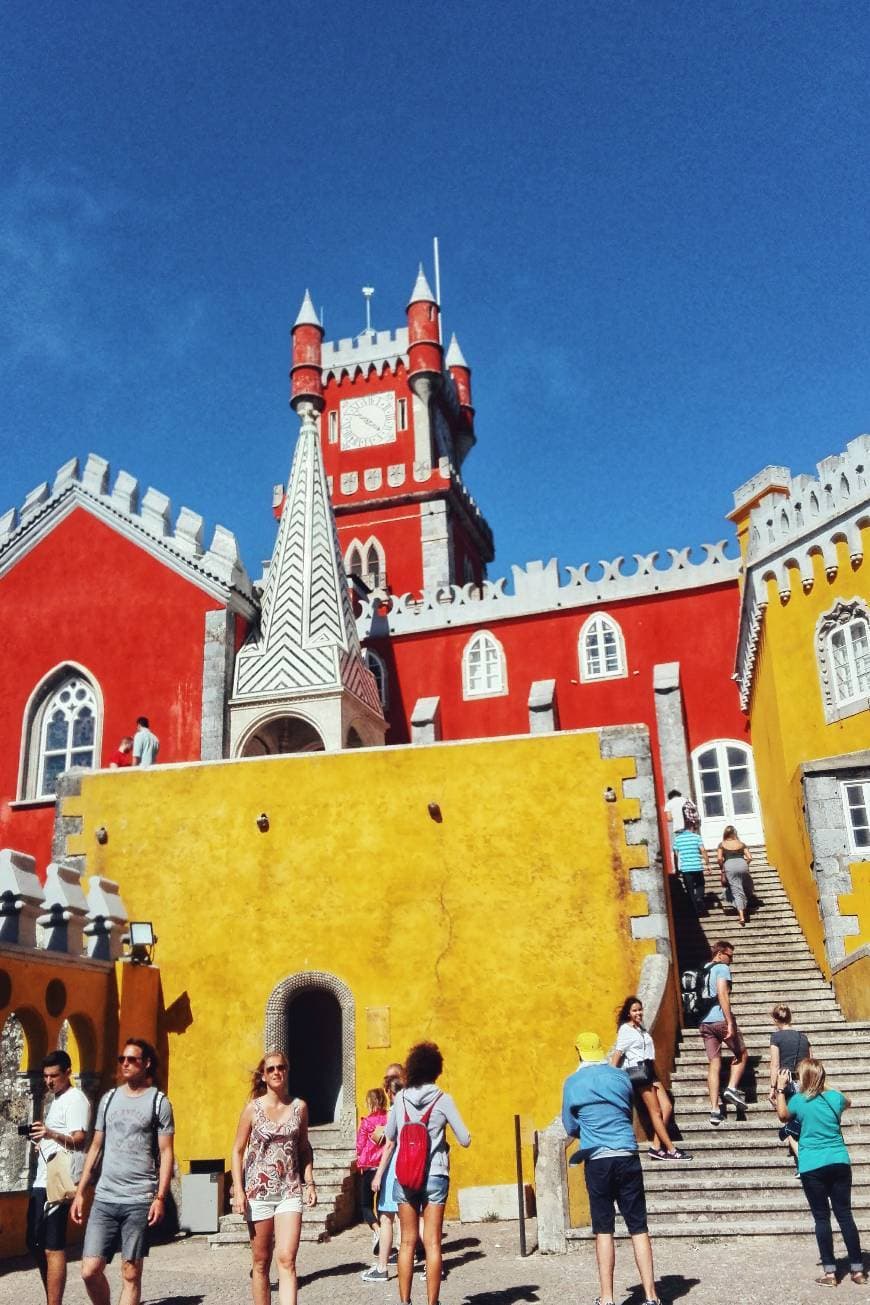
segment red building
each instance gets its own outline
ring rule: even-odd
[[[202,518],[183,507],[173,522],[167,498],[119,472],[110,486],[109,465],[92,454],[81,475],[74,460],[0,519],[0,601],[6,635],[0,654],[0,845],[32,853],[43,868],[49,859],[56,778],[68,765],[100,766],[144,713],[161,739],[159,763],[327,746],[393,744],[643,722],[651,731],[657,787],[694,791],[718,839],[724,818],[739,816],[744,837],[761,837],[747,729],[731,674],[738,617],[737,561],[718,543],[696,564],[683,549],[658,566],[655,554],[624,569],[621,559],[592,576],[586,564],[560,572],[556,561],[512,568],[510,580],[488,580],[493,536],[462,475],[476,436],[470,370],[454,337],[444,356],[437,305],[421,268],[401,328],[327,343],[308,294],[294,326],[290,394],[303,425],[289,488],[277,487],[276,514],[282,519],[263,591],[251,587],[231,533],[218,526],[204,550]]]

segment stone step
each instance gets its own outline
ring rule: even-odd
[[[831,1073],[838,1073],[844,1069],[860,1068],[866,1065],[870,1071],[870,1052],[860,1046],[853,1048],[832,1042],[828,1044],[825,1034],[811,1041],[811,1050],[819,1052],[819,1057]],[[682,1044],[675,1063],[674,1076],[684,1067],[703,1067],[706,1073],[707,1058],[699,1038],[697,1047],[693,1047],[689,1044]],[[754,1043],[747,1038],[750,1064],[755,1063],[757,1069],[761,1065],[768,1066],[769,1048],[766,1042]]]
[[[685,1196],[678,1196],[671,1192],[659,1192],[651,1201],[648,1194],[647,1206],[650,1219],[663,1216],[679,1221],[694,1221],[701,1215],[717,1213],[742,1216],[752,1212],[766,1215],[772,1208],[771,1196],[763,1191],[747,1190],[724,1181],[717,1190],[687,1192]],[[802,1211],[809,1218],[807,1202],[801,1183],[792,1176],[790,1187],[776,1190],[775,1209],[778,1214],[788,1211]],[[852,1185],[852,1208],[857,1217],[857,1211],[870,1212],[870,1187]]]
[[[861,1093],[870,1094],[870,1060],[852,1066],[842,1065],[827,1075],[826,1085],[835,1088],[849,1096],[854,1104],[858,1104]],[[707,1070],[703,1063],[682,1066],[672,1074],[671,1085],[678,1098],[693,1090],[699,1091],[707,1082]],[[754,1075],[759,1099],[766,1096],[769,1089],[769,1079],[767,1075],[759,1072]],[[752,1081],[748,1071],[744,1075],[744,1080]],[[727,1074],[722,1074],[723,1084],[727,1079]]]
[[[777,1204],[781,1193],[789,1195],[796,1191],[806,1204],[802,1188],[794,1173],[794,1169],[790,1161],[784,1159],[780,1169],[765,1168],[756,1173],[748,1169],[742,1171],[738,1184],[729,1183],[727,1171],[708,1165],[698,1165],[696,1160],[683,1162],[661,1161],[644,1161],[644,1182],[647,1193],[678,1193],[680,1197],[719,1192],[725,1189],[738,1187],[743,1192],[777,1192]],[[866,1198],[870,1201],[870,1166],[853,1169],[852,1190],[868,1189]]]
[[[711,1219],[699,1215],[694,1222],[676,1221],[660,1215],[649,1221],[650,1232],[657,1238],[676,1237],[700,1240],[752,1236],[783,1236],[814,1239],[812,1220],[806,1207],[802,1215],[789,1211],[780,1216],[770,1212],[762,1217],[742,1218],[738,1215],[727,1217],[718,1215]],[[571,1228],[566,1233],[569,1251],[574,1244],[593,1240],[591,1228]],[[621,1219],[617,1215],[615,1235],[621,1239],[629,1236]],[[870,1227],[870,1221],[860,1212],[862,1217],[855,1218],[859,1231],[866,1232]],[[835,1249],[840,1259],[844,1258],[840,1236],[835,1234]]]
[[[768,1130],[773,1131],[772,1112],[767,1108],[762,1109],[749,1106],[745,1120],[736,1119],[733,1107],[727,1106],[725,1120],[716,1128],[708,1123],[709,1102],[697,1111],[697,1115],[684,1101],[678,1101],[677,1108],[680,1131],[685,1134],[689,1132],[707,1134],[714,1131],[718,1134],[736,1134],[762,1133]],[[870,1107],[852,1107],[844,1117],[843,1132],[862,1129],[870,1139]]]

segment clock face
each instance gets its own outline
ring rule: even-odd
[[[340,446],[342,450],[353,450],[393,442],[396,438],[395,397],[392,392],[342,400],[340,406]]]

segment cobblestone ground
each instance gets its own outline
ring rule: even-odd
[[[654,1247],[662,1301],[702,1305],[809,1305],[833,1299],[845,1305],[870,1301],[870,1290],[843,1280],[835,1291],[813,1285],[818,1272],[814,1243],[809,1239],[750,1238],[693,1244],[664,1239]],[[562,1301],[592,1304],[598,1292],[592,1246],[562,1257],[532,1255],[519,1259],[516,1225],[451,1225],[446,1229],[445,1254],[446,1277],[441,1294],[442,1305],[561,1305]],[[145,1268],[143,1305],[249,1305],[249,1259],[246,1247],[210,1249],[204,1238],[193,1238],[154,1249]],[[323,1245],[302,1245],[300,1256],[300,1305],[394,1305],[398,1298],[394,1275],[387,1286],[363,1284],[358,1275],[369,1263],[369,1234],[357,1227]],[[44,1305],[36,1271],[14,1266],[0,1272],[0,1301],[5,1305]],[[617,1303],[639,1305],[643,1298],[628,1246],[617,1247]],[[71,1264],[65,1305],[88,1305],[76,1264]],[[417,1277],[412,1294],[415,1305],[425,1305],[425,1284]],[[118,1302],[118,1276],[116,1267],[109,1271],[115,1284],[113,1300]]]

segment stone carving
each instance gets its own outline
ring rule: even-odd
[[[816,627],[816,654],[826,720],[830,723],[868,709],[868,695],[842,705],[838,703],[835,692],[833,667],[831,663],[829,643],[831,634],[838,628],[849,625],[853,620],[862,619],[870,626],[870,609],[865,601],[857,597],[849,602],[837,600],[831,610],[820,617]]]
[[[167,561],[185,573],[207,578],[233,590],[243,601],[241,605],[246,615],[253,615],[253,589],[240,558],[237,542],[233,533],[218,524],[208,550],[203,551],[203,521],[197,513],[183,506],[173,529],[170,499],[151,487],[142,497],[140,511],[138,481],[123,469],[117,473],[113,489],[109,490],[110,468],[106,459],[91,453],[80,475],[78,459],[71,459],[58,470],[50,490],[46,481],[28,493],[19,511],[13,508],[0,515],[0,572],[12,565],[29,545],[31,530],[39,529],[54,507],[71,494],[140,541],[145,536],[152,548],[160,548]]]
[[[383,473],[381,468],[368,468],[364,470],[363,479],[365,489],[369,491],[374,491],[380,488],[382,484]]]
[[[634,569],[627,568],[624,557],[600,563],[601,575],[591,574],[592,563],[566,568],[568,583],[561,583],[558,560],[529,562],[525,568],[512,566],[513,593],[507,593],[507,578],[440,586],[427,591],[419,599],[409,594],[394,596],[377,590],[364,601],[358,624],[361,639],[370,636],[374,623],[380,622],[380,633],[398,634],[466,624],[481,624],[563,608],[581,608],[654,593],[667,593],[735,580],[740,571],[740,559],[728,556],[726,539],[702,546],[705,556],[699,563],[691,560],[691,548],[669,549],[670,565],[660,570],[655,564],[660,554],[634,555]]]
[[[87,900],[81,888],[82,870],[62,861],[49,863],[44,887],[38,882],[33,858],[19,851],[2,847],[0,851],[0,945],[63,952],[74,958],[83,958],[83,939],[88,938],[88,956],[94,960],[115,961],[121,954],[120,942],[127,922],[126,910],[116,882],[97,876],[91,876]]]

